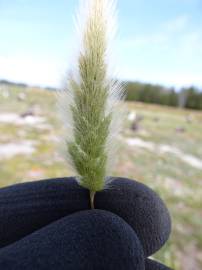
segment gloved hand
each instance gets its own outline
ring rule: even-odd
[[[152,261],[146,258],[158,250],[159,250],[169,237],[171,227],[170,216],[162,200],[150,189],[144,185],[133,180],[118,178],[114,179],[106,190],[96,193],[95,200],[95,210],[90,210],[89,192],[77,184],[74,178],[61,178],[59,179],[52,179],[29,183],[20,184],[0,189],[0,269],[5,270],[81,270],[109,270],[113,269],[124,270],[166,270],[170,269],[157,262]]]

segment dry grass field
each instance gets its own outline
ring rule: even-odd
[[[172,216],[173,226],[173,231],[169,241],[154,257],[177,270],[202,270],[202,112],[193,111],[131,102],[126,104],[128,116],[123,132],[120,137],[120,151],[114,175],[127,177],[141,181],[157,191],[166,203]],[[22,88],[15,86],[0,85],[0,187],[22,182],[52,177],[69,176],[73,174],[66,165],[60,153],[60,139],[62,128],[56,110],[54,92],[36,88]]]

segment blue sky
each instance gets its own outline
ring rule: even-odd
[[[118,15],[119,31],[115,44],[116,61],[119,77],[122,79],[143,81],[178,87],[193,85],[202,87],[202,0],[118,0]],[[74,32],[74,23],[73,16],[78,5],[78,0],[11,0],[0,0],[0,78],[44,86],[60,86],[65,73],[71,65],[72,54],[76,43]]]

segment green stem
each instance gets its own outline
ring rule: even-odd
[[[92,209],[96,208],[94,206],[94,202],[95,192],[94,191],[90,191],[90,203],[91,209]]]

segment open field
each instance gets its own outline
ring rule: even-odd
[[[172,216],[173,224],[173,231],[169,242],[154,257],[177,270],[202,270],[202,112],[198,112],[138,103],[127,103],[128,116],[123,133],[120,138],[120,151],[119,158],[114,175],[137,179],[157,191],[166,202]],[[41,89],[0,86],[0,187],[19,182],[52,177],[70,176],[72,173],[63,160],[59,148],[62,129],[56,111],[54,92]]]

